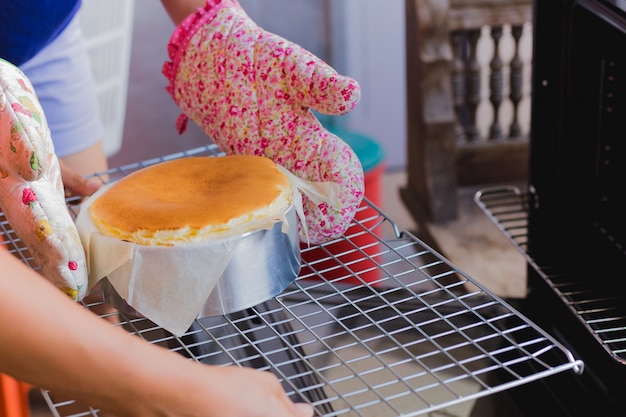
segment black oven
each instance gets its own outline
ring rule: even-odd
[[[523,199],[526,233],[522,244],[528,260],[528,294],[518,305],[522,312],[557,338],[586,363],[582,376],[568,376],[535,384],[514,393],[518,404],[528,415],[549,416],[626,416],[626,0],[536,0],[534,6],[534,38],[529,190]]]

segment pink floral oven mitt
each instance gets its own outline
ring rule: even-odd
[[[208,0],[206,6],[188,17],[176,29],[169,43],[170,62],[164,64],[163,73],[169,80],[168,90],[184,114],[178,122],[179,132],[184,131],[188,117],[200,125],[211,139],[228,154],[250,154],[267,156],[299,178],[310,182],[339,184],[338,195],[330,202],[315,202],[304,193],[304,210],[309,235],[300,228],[301,240],[317,243],[341,236],[351,222],[364,194],[364,179],[361,164],[352,149],[343,141],[323,128],[310,109],[326,114],[338,115],[351,111],[360,99],[360,88],[353,79],[341,75],[317,57],[299,46],[260,28],[250,19],[235,0]]]
[[[41,267],[41,273],[74,300],[81,300],[87,289],[87,273],[85,255],[74,223],[66,206],[60,169],[44,114],[30,81],[19,69],[6,61],[0,59],[0,207],[17,235],[31,252]]]

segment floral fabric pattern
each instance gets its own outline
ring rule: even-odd
[[[44,114],[30,81],[18,68],[6,61],[0,59],[0,207],[17,235],[31,252],[41,267],[41,273],[74,300],[82,300],[87,290],[87,271],[84,251],[74,223],[67,209],[60,169]]]
[[[353,78],[340,75],[322,60],[295,44],[260,28],[250,19],[235,0],[209,0],[206,6],[190,16],[177,27],[170,41],[169,54],[171,61],[164,64],[163,72],[170,82],[168,90],[184,114],[178,122],[179,131],[184,131],[188,117],[201,126],[210,138],[228,154],[254,154],[268,157],[303,180],[315,182],[331,182],[340,185],[337,199],[316,203],[304,193],[304,209],[308,232],[307,238],[301,227],[300,234],[303,241],[318,243],[341,236],[349,226],[364,195],[364,176],[362,167],[355,153],[344,141],[327,131],[312,113],[313,109],[325,114],[340,115],[352,110],[360,98],[360,88]]]

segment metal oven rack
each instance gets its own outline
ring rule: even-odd
[[[530,252],[528,245],[528,220],[530,199],[528,194],[515,187],[497,187],[479,191],[475,196],[475,202],[517,249],[525,256],[527,261],[563,302],[588,332],[604,349],[618,365],[626,365],[626,348],[624,344],[626,337],[626,314],[623,308],[626,303],[626,297],[616,290],[615,286],[608,286],[597,280],[582,280],[565,270],[572,267],[572,258],[562,261],[556,254],[551,257]],[[600,265],[595,262],[596,272],[600,274]]]
[[[129,317],[119,312],[113,313],[123,327],[136,336],[205,364],[248,366],[275,373],[293,400],[311,402],[319,416],[419,416],[439,410],[451,411],[479,398],[568,371],[581,373],[583,366],[566,348],[503,301],[492,294],[410,233],[400,230],[376,207],[365,205],[362,209],[372,213],[356,221],[344,238],[320,246],[304,248],[302,270],[296,282],[277,297],[248,310],[227,316],[198,319],[183,337],[175,337],[144,318]],[[195,155],[220,155],[216,147],[208,146],[111,170],[98,176],[104,181],[112,181],[145,166],[170,159]],[[44,396],[54,416],[98,415],[98,410],[57,398],[53,393],[43,391]],[[7,222],[3,220],[0,225],[5,247],[34,269],[38,268]],[[67,204],[74,214],[80,205]]]

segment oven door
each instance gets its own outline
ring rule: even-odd
[[[564,218],[565,213],[575,216],[577,221],[594,225],[620,246],[626,245],[626,228],[622,219],[626,210],[625,194],[626,170],[626,2],[619,0],[624,9],[615,6],[618,1],[580,0],[564,1],[536,2],[536,10],[531,130],[530,181],[540,203],[537,207],[543,211],[549,211],[549,221]]]
[[[623,219],[626,214],[626,65],[626,3],[622,0],[536,0],[535,7],[530,167],[530,203],[528,207],[528,238],[526,251],[529,258],[528,295],[519,308],[532,320],[551,333],[582,358],[587,367],[580,378],[540,385],[563,407],[561,415],[626,415],[626,284],[626,230]]]

